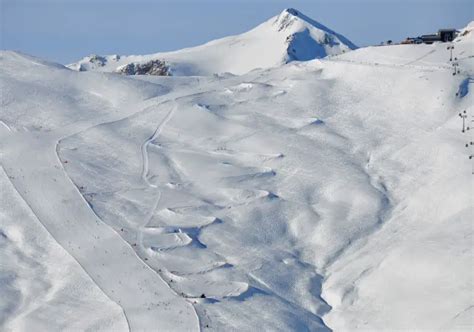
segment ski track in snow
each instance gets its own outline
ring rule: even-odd
[[[9,132],[13,131],[11,129],[4,121],[0,120],[0,124]]]
[[[166,124],[172,117],[176,109],[176,105],[174,104],[172,109],[170,110],[162,121],[158,126],[152,136],[143,143],[141,147],[142,159],[143,164],[142,171],[142,178],[144,182],[148,185],[153,188],[157,188],[157,185],[150,183],[148,178],[149,166],[149,162],[147,148],[150,143],[157,138]]]
[[[436,52],[436,49],[432,49],[434,50],[431,50],[425,54],[403,65],[404,66],[408,66],[413,64],[423,59]]]
[[[145,225],[149,224],[159,204],[162,195],[160,190],[158,190],[158,185],[150,182],[148,178],[149,168],[148,145],[156,140],[166,125],[172,118],[177,108],[176,100],[169,102],[172,103],[171,109],[157,127],[151,136],[141,144],[142,166],[142,170],[141,179],[151,188],[156,188],[157,196],[151,209],[146,219]],[[168,235],[183,234],[189,237],[192,242],[198,245],[206,247],[200,242],[197,236],[191,233],[199,232],[206,227],[211,225],[218,220],[213,217],[213,221],[203,225],[189,226],[187,228],[183,228],[177,225],[169,225],[173,229],[177,229],[179,233],[171,232],[165,228],[156,228],[140,227],[137,231],[137,244],[140,251],[146,256],[146,252],[150,249],[154,250],[153,247],[147,247],[144,243],[144,235],[152,229],[160,230],[162,231],[161,235]],[[221,263],[199,272],[199,274],[203,274],[208,273],[222,266]],[[181,295],[194,305],[196,303],[194,297],[181,292]],[[174,249],[187,244],[176,244],[176,247],[171,247],[167,249]],[[197,94],[193,93],[186,96],[179,97],[180,99],[192,96]],[[239,292],[234,295],[229,294],[226,296],[238,296],[243,292]],[[180,275],[175,270],[171,275]],[[162,272],[157,272],[160,276],[165,277]],[[187,217],[195,219],[198,217],[192,216]],[[160,243],[158,242],[155,244],[160,248]],[[166,270],[162,266],[159,271]],[[196,316],[199,321],[199,316],[196,311]],[[168,270],[167,274],[171,274]],[[200,323],[201,329],[203,325]],[[163,105],[167,102],[165,102],[160,105]]]
[[[83,270],[95,284],[109,299],[118,305],[121,309],[127,323],[128,330],[131,331],[130,323],[128,317],[119,301],[110,296],[108,291],[101,287],[101,283],[99,283],[95,280],[94,276],[90,274],[91,269],[87,269],[82,263],[81,265],[81,260],[76,258],[75,255],[71,254],[67,248],[63,247],[74,259],[79,265]],[[18,194],[26,205],[39,221],[46,231],[50,234],[53,239],[61,245],[61,241],[58,241],[54,234],[50,232],[47,226],[47,223],[43,222],[39,217],[34,211],[35,211],[22,194],[15,186],[13,182],[10,180],[11,184],[15,189]],[[2,170],[6,175],[7,173],[1,164]]]
[[[87,129],[81,128],[84,124],[76,129],[70,127],[61,129],[54,139],[54,133],[45,135],[44,140],[50,144],[44,148],[41,143],[41,135],[26,133],[7,137],[22,141],[10,155],[3,167],[17,191],[39,220],[52,236],[78,263],[104,293],[121,307],[130,330],[143,330],[150,326],[161,326],[166,330],[196,329],[199,325],[197,316],[192,306],[178,296],[158,274],[139,258],[131,247],[112,228],[101,221],[87,203],[69,178],[57,153],[58,142],[93,127],[100,126],[105,123],[86,125]],[[41,177],[28,180],[28,175],[22,175],[23,167],[8,166],[10,161],[14,160],[20,165],[32,167],[28,154],[23,152],[31,146],[31,142],[35,142],[38,147],[34,165],[35,169],[55,169],[56,177],[48,184],[34,182]],[[87,253],[94,242],[101,239],[110,239],[110,241],[101,240],[101,247],[105,249],[104,253],[95,252],[92,260],[87,259]],[[171,310],[181,313],[179,320],[171,318],[159,307],[180,306]],[[121,268],[123,263],[135,272],[133,281],[129,280],[127,285],[128,276]],[[154,133],[153,137],[158,136],[161,129],[172,116],[174,109],[172,109]],[[58,198],[57,201],[40,199],[45,196]],[[110,257],[119,253],[123,255],[116,259]],[[72,219],[65,223],[59,219]],[[65,202],[73,206],[64,207]],[[137,294],[143,294],[137,300]],[[110,278],[102,278],[107,274]]]
[[[472,109],[472,67],[460,68],[469,75],[452,77],[441,50],[425,47],[364,48],[335,58],[251,72],[243,77],[183,79],[141,78],[148,83],[118,78],[140,89],[149,89],[157,82],[167,89],[165,94],[150,93],[129,98],[130,105],[100,113],[100,106],[120,104],[115,94],[124,86],[96,91],[87,85],[87,98],[103,100],[92,104],[85,103],[75,85],[72,93],[78,100],[61,100],[93,109],[91,119],[79,118],[63,126],[51,115],[52,130],[44,130],[37,122],[17,123],[13,101],[0,122],[2,168],[13,187],[46,230],[79,265],[101,291],[121,309],[130,331],[154,329],[188,331],[208,328],[246,330],[262,325],[267,330],[355,330],[367,327],[450,329],[464,322],[472,307],[467,290],[469,248],[452,244],[468,242],[469,230],[463,192],[466,178],[460,175],[467,164],[457,158],[459,142],[457,116],[444,109]],[[31,61],[34,71],[49,70],[48,64]],[[99,80],[90,73],[73,77]],[[45,101],[53,107],[54,94]],[[406,50],[412,50],[411,56],[400,56]],[[26,112],[17,118],[29,120]]]

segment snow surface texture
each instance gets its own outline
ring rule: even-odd
[[[238,74],[243,74],[257,68],[266,68],[278,66],[294,60],[303,61],[324,57],[328,55],[336,55],[357,48],[349,40],[294,9],[286,9],[279,15],[270,19],[252,30],[240,35],[215,40],[203,45],[173,52],[160,53],[149,55],[139,55],[123,56],[113,55],[105,56],[91,55],[67,67],[80,71],[123,72],[123,67],[131,63],[136,65],[148,63],[153,60],[165,61],[170,67],[171,75],[207,75],[227,73]]]
[[[473,115],[472,78],[474,74],[472,23],[454,45],[461,73],[453,76],[446,44],[369,47],[321,60],[291,63],[275,68],[255,70],[241,76],[205,76],[195,77],[125,76],[109,73],[80,72],[13,52],[1,52],[0,171],[0,325],[4,331],[65,330],[255,331],[340,331],[398,329],[473,330],[472,164],[465,146],[471,131],[461,133],[460,111]],[[202,65],[212,72],[221,65],[213,59]]]

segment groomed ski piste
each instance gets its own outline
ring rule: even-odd
[[[472,184],[471,131],[462,132],[461,112],[473,116],[474,23],[470,23],[453,43],[460,71],[455,76],[445,44],[379,46],[323,53],[323,58],[305,61],[285,58],[287,43],[281,57],[253,62],[235,56],[229,68],[224,60],[214,63],[213,41],[192,51],[174,51],[175,76],[124,76],[101,69],[81,72],[14,51],[2,51],[0,61],[1,92],[0,130],[0,329],[7,331],[48,331],[71,330],[114,331],[356,331],[411,330],[472,331],[474,313]],[[316,23],[295,10],[287,10],[252,32],[216,42],[220,50],[227,41],[254,42],[256,31],[283,31],[281,23],[293,33],[314,29]],[[180,62],[195,76],[184,76]]]

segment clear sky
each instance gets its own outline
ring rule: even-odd
[[[196,45],[221,37],[244,32],[275,15],[288,7],[295,8],[332,29],[344,35],[360,46],[379,43],[384,40],[401,40],[408,36],[415,36],[426,33],[436,32],[438,28],[451,27],[461,28],[474,19],[474,0],[301,0],[293,1],[271,0],[85,0],[0,0],[1,22],[0,44],[2,49],[13,49],[62,63],[69,63],[90,54],[145,54],[178,49]]]

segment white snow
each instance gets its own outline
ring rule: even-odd
[[[272,18],[253,29],[240,35],[232,36],[212,41],[203,45],[173,52],[159,53],[148,55],[119,56],[115,55],[103,56],[92,55],[68,66],[69,68],[82,71],[101,71],[110,72],[115,71],[130,63],[144,63],[154,59],[163,60],[171,67],[172,75],[209,75],[223,73],[243,74],[257,68],[265,68],[278,66],[287,62],[296,60],[303,61],[343,53],[357,47],[344,37],[308,17],[294,9],[286,9],[279,15]]]
[[[11,51],[1,51],[0,170],[0,329],[15,331],[48,330],[166,330],[265,331],[444,330],[472,330],[474,304],[472,202],[472,148],[465,148],[472,131],[461,133],[460,111],[473,115],[474,36],[471,31],[453,42],[461,73],[453,75],[446,44],[369,47],[319,60],[286,63],[283,50],[242,63],[207,51],[241,37],[232,37],[171,55],[195,60],[189,72],[207,74],[229,71],[239,75],[176,77],[138,76],[131,78],[112,73],[80,72]],[[301,18],[288,11],[246,34],[246,40],[279,26],[301,32]],[[240,49],[254,55],[257,42]]]

